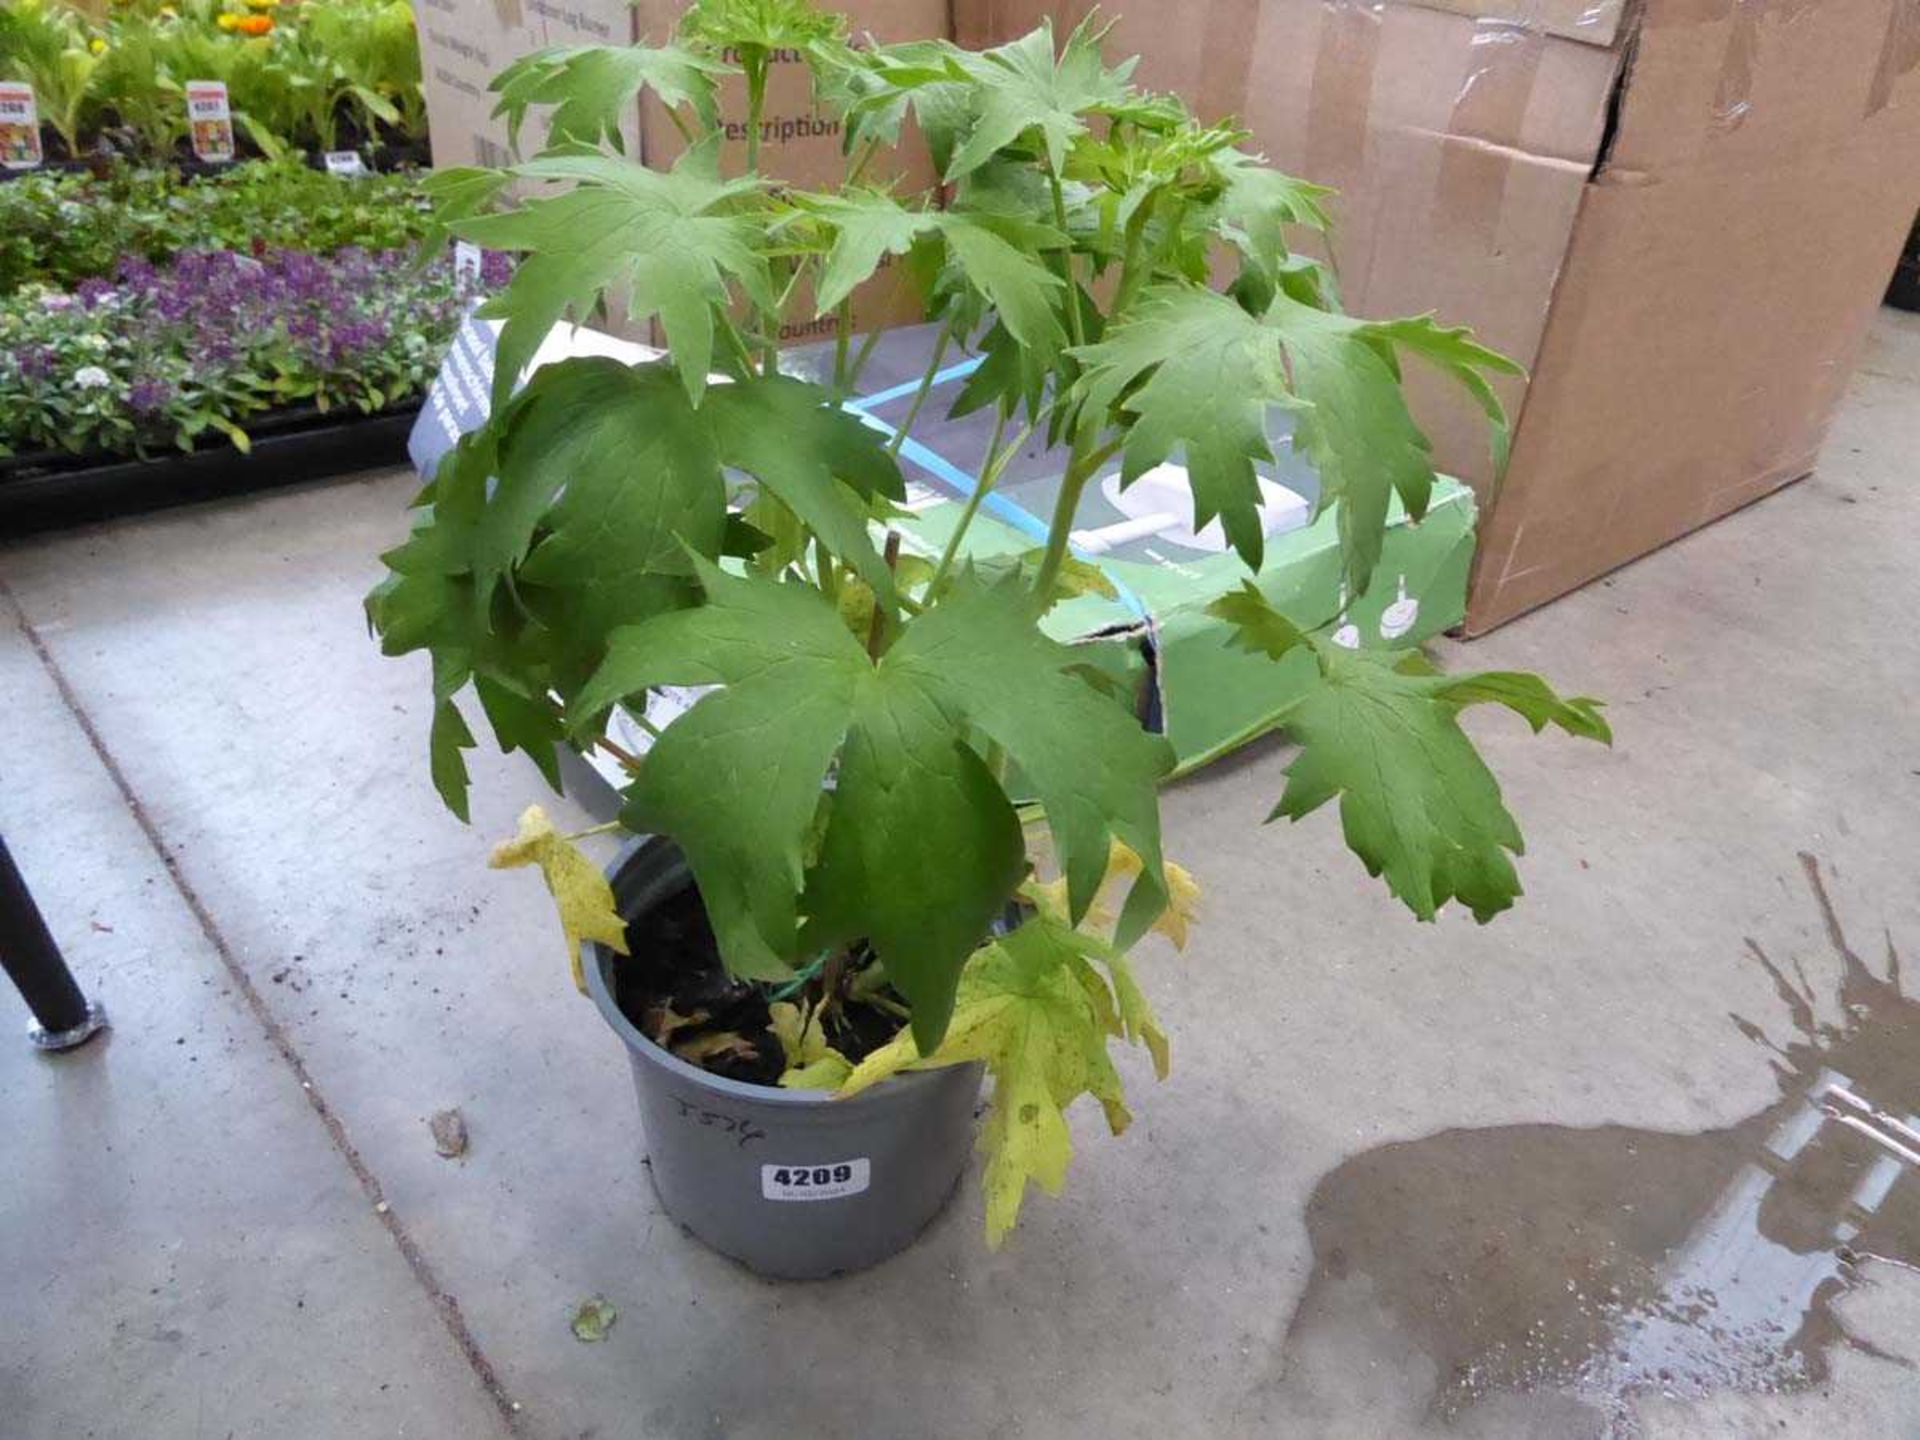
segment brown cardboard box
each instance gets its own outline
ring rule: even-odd
[[[492,117],[491,78],[515,58],[546,46],[666,40],[685,6],[682,0],[467,0],[416,0],[435,166],[508,164],[505,119]],[[761,170],[781,182],[805,188],[838,183],[846,171],[839,121],[813,109],[807,65],[797,56],[781,56],[772,63],[762,121]],[[950,35],[949,0],[839,0],[838,7],[852,16],[856,37],[871,34],[882,42]],[[658,168],[671,165],[685,145],[663,109],[649,93],[634,110],[631,127],[622,129],[627,152]],[[854,296],[856,329],[920,319],[919,300],[892,266]],[[922,147],[910,144],[871,165],[866,176],[905,195],[932,187],[937,179]],[[721,164],[730,174],[745,170],[745,80],[735,75],[721,84],[721,114],[728,128]],[[832,319],[790,323],[782,338],[801,343],[832,334]],[[522,151],[536,149],[541,132],[522,135]],[[794,313],[799,314],[808,297],[801,295]]]
[[[626,5],[608,0],[415,0],[416,27],[421,45],[423,82],[429,114],[433,164],[439,169],[466,165],[499,166],[510,163],[505,121],[492,115],[496,97],[487,90],[492,78],[516,58],[548,46],[629,42],[633,35],[633,18]],[[544,137],[542,116],[534,115],[522,140],[522,148],[530,153]],[[630,153],[637,153],[640,123],[638,114],[624,137]]]
[[[1340,188],[1335,249],[1348,308],[1365,315],[1437,311],[1529,365],[1533,379],[1503,386],[1517,429],[1510,468],[1496,484],[1478,415],[1416,370],[1410,385],[1441,464],[1474,484],[1485,514],[1466,629],[1478,634],[1809,472],[1920,195],[1920,25],[1911,0],[1583,0],[1436,0],[1428,5],[1331,0],[1119,0],[1110,54],[1141,54],[1140,82],[1186,95],[1206,115],[1239,114],[1276,165]],[[966,44],[998,43],[1050,15],[1060,29],[1085,15],[1085,0],[956,0],[955,33]]]

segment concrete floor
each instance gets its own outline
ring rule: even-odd
[[[1169,845],[1207,884],[1206,919],[1186,957],[1150,956],[1145,979],[1175,1041],[1174,1078],[1161,1087],[1129,1056],[1137,1127],[1113,1142],[1089,1118],[1065,1199],[1034,1198],[1007,1248],[987,1254],[972,1186],[912,1251],[870,1273],[820,1285],[768,1285],[700,1248],[659,1213],[646,1180],[621,1051],[567,980],[538,880],[484,870],[485,850],[540,787],[525,764],[477,755],[473,830],[442,812],[424,770],[425,674],[375,654],[357,608],[414,482],[388,473],[0,548],[1,826],[84,980],[114,1012],[110,1037],[58,1060],[0,1043],[0,1433],[8,1437],[765,1436],[1753,1436],[1879,1437],[1920,1431],[1920,1279],[1893,1261],[1918,1262],[1915,1181],[1896,1166],[1879,1208],[1846,1201],[1871,1156],[1831,1125],[1763,1202],[1730,1199],[1825,1064],[1884,1108],[1920,1109],[1920,1034],[1893,988],[1846,972],[1846,945],[1878,976],[1889,944],[1920,947],[1920,486],[1920,322],[1886,313],[1815,478],[1445,659],[1534,668],[1613,701],[1614,749],[1532,738],[1502,716],[1476,722],[1531,841],[1521,908],[1485,930],[1458,914],[1418,928],[1339,850],[1332,816],[1261,831],[1285,755],[1271,746],[1223,764],[1168,795]],[[425,1119],[457,1104],[472,1128],[466,1159],[438,1158]],[[578,1343],[568,1317],[595,1292],[621,1312],[605,1344]],[[1794,1269],[1776,1306],[1747,1265],[1758,1251]],[[1706,1239],[1720,1295],[1679,1295]],[[1800,854],[1812,856],[1840,933],[1828,926]],[[0,992],[5,1031],[25,1019]]]

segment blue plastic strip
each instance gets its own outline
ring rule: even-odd
[[[900,454],[955,489],[963,500],[971,496],[977,486],[974,478],[920,442],[909,437],[901,443]],[[1044,545],[1048,535],[1048,526],[1036,516],[1003,495],[996,492],[986,495],[981,507],[1013,528]],[[896,428],[864,411],[854,410],[863,423],[892,439],[897,433]]]
[[[863,412],[877,406],[913,393],[920,388],[921,380],[907,381],[871,395],[857,398],[846,402],[845,409]],[[931,389],[971,375],[984,361],[984,357],[975,357],[936,372]]]

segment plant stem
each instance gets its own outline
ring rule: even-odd
[[[821,1000],[814,1010],[814,1014],[820,1019],[824,1037],[826,1017],[839,1008],[839,990],[846,966],[847,951],[837,948],[827,956],[821,976],[822,992]]]
[[[574,842],[604,834],[616,832],[624,828],[622,823],[618,820],[612,820],[563,837],[567,841]]]
[[[1075,347],[1085,345],[1084,327],[1074,275],[1072,243],[1069,235],[1063,185],[1049,158],[1046,169],[1051,195],[1056,226],[1061,233],[1064,249],[1058,253],[1060,278],[1066,283],[1069,328]]]
[[[1121,272],[1109,321],[1119,316],[1130,304],[1147,277],[1141,266],[1144,250],[1146,223],[1152,208],[1151,200],[1129,222]]]
[[[603,736],[594,741],[596,745],[612,756],[626,769],[632,773],[637,773],[643,766],[643,759]]]
[[[906,414],[887,447],[889,455],[898,456],[921,410],[944,360],[946,352],[952,339],[952,328],[943,328]]]
[[[779,325],[806,269],[806,256],[799,256],[792,259],[793,269],[776,302],[777,312],[774,317],[773,333],[777,336]]]
[[[880,143],[878,139],[869,139],[864,145],[856,161],[849,170],[845,184],[848,189],[859,182],[866,169],[879,151]]]
[[[1073,523],[1084,488],[1099,469],[1119,448],[1122,442],[1116,439],[1091,451],[1084,451],[1085,435],[1075,439],[1050,525],[1047,545],[1035,586],[1036,608],[1038,614],[1044,614],[1068,550]]]
[[[1001,441],[1010,418],[1011,408],[1001,408],[987,453],[987,458],[953,531],[949,537],[926,591],[927,599],[932,600],[956,559],[961,542],[986,496],[993,488],[1006,465],[1032,433],[1032,425],[1024,426],[1011,444],[1002,449]]]
[[[787,301],[798,278],[798,266],[794,271],[775,302],[774,310],[761,314],[763,323],[761,373],[770,377],[778,372],[779,343],[778,339]]]
[[[761,117],[764,103],[767,72],[765,55],[759,51],[759,47],[742,47],[742,59],[748,85],[748,118],[746,164],[749,173],[757,173],[759,166]]]
[[[846,383],[846,393],[851,394],[859,382],[861,376],[876,346],[890,328],[882,324],[866,334],[858,351],[855,353]]]
[[[878,661],[882,650],[886,631],[887,614],[880,602],[880,598],[876,593],[873,612],[870,624],[867,646],[870,657]],[[900,532],[888,529],[884,551],[884,560],[890,572],[896,569],[901,547],[901,537]]]
[[[842,300],[836,309],[835,324],[835,350],[833,380],[833,393],[836,399],[845,398],[848,392],[849,379],[848,374],[852,321],[852,301],[849,297]]]
[[[824,596],[831,601],[837,601],[839,590],[838,566],[823,542],[816,538],[814,542],[815,567],[818,585]]]
[[[745,375],[750,376],[757,372],[757,364],[751,352],[728,316],[716,306],[715,311],[720,321],[720,333],[734,357],[741,366]]]

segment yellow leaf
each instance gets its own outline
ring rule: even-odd
[[[737,1033],[723,1031],[699,1035],[677,1042],[670,1047],[673,1054],[690,1063],[699,1065],[712,1058],[723,1057],[754,1058],[758,1053],[750,1042]]]
[[[1113,953],[1105,959],[1113,980],[1113,989],[1126,1038],[1135,1043],[1144,1043],[1152,1058],[1157,1079],[1166,1080],[1170,1069],[1170,1052],[1167,1038],[1125,958]]]
[[[1121,841],[1112,841],[1108,870],[1079,928],[1110,940],[1117,913],[1109,901],[1115,888],[1127,889],[1143,869],[1140,857]],[[1197,919],[1201,888],[1190,871],[1169,860],[1164,865],[1170,896],[1168,905],[1150,928],[1168,938],[1178,950],[1185,950],[1191,924]],[[1020,894],[1044,914],[1065,923],[1068,917],[1068,886],[1064,876],[1048,881],[1029,879]]]
[[[769,1005],[770,1025],[781,1044],[789,1067],[809,1064],[831,1051],[816,1012],[810,1004],[804,1008],[789,1001],[777,1001]]]
[[[628,953],[625,924],[616,910],[611,888],[602,872],[569,838],[559,834],[540,805],[532,805],[520,816],[517,836],[496,846],[488,862],[493,869],[538,865],[555,902],[570,953],[574,983],[584,993],[586,989],[581,944],[592,939],[623,955]]]
[[[1184,950],[1188,939],[1190,925],[1197,917],[1201,888],[1192,873],[1176,863],[1166,860],[1164,868],[1169,890],[1169,904],[1150,928],[1168,938],[1178,950]],[[1129,882],[1140,873],[1143,864],[1137,853],[1120,841],[1115,840],[1103,888],[1117,881]]]
[[[1164,867],[1170,894],[1169,904],[1152,928],[1167,937],[1177,950],[1184,951],[1189,937],[1189,926],[1198,916],[1201,888],[1192,873],[1176,863],[1167,862]]]
[[[812,1007],[803,1008],[791,1002],[781,1001],[770,1004],[770,1026],[781,1043],[788,1065],[778,1081],[784,1088],[837,1089],[855,1069],[852,1062],[828,1043],[824,1029]]]
[[[1029,1177],[1055,1197],[1061,1192],[1073,1149],[1063,1113],[1048,1084],[1051,1038],[1040,1025],[1019,1023],[997,1070],[992,1106],[980,1141],[987,1158],[983,1176],[986,1214],[986,1235],[989,1248],[997,1249],[1017,1221]]]
[[[791,1067],[780,1076],[779,1084],[785,1088],[834,1090],[852,1074],[853,1065],[841,1052],[827,1047],[821,1056],[803,1065]]]
[[[706,1009],[696,1008],[690,1015],[683,1015],[674,1010],[671,1005],[664,1002],[645,1011],[645,1033],[658,1044],[667,1045],[678,1031],[704,1022],[709,1018]]]
[[[938,1051],[923,1059],[909,1030],[863,1060],[840,1087],[839,1097],[851,1096],[900,1071],[982,1060],[996,1082],[980,1144],[987,1157],[984,1174],[987,1243],[996,1249],[1017,1220],[1028,1180],[1058,1194],[1073,1152],[1063,1109],[1082,1094],[1098,1100],[1115,1135],[1130,1124],[1122,1083],[1105,1050],[1110,1037],[1121,1034],[1127,1012],[1088,960],[1089,955],[1110,961],[1110,948],[1043,913],[973,954],[961,976],[952,1023]]]

